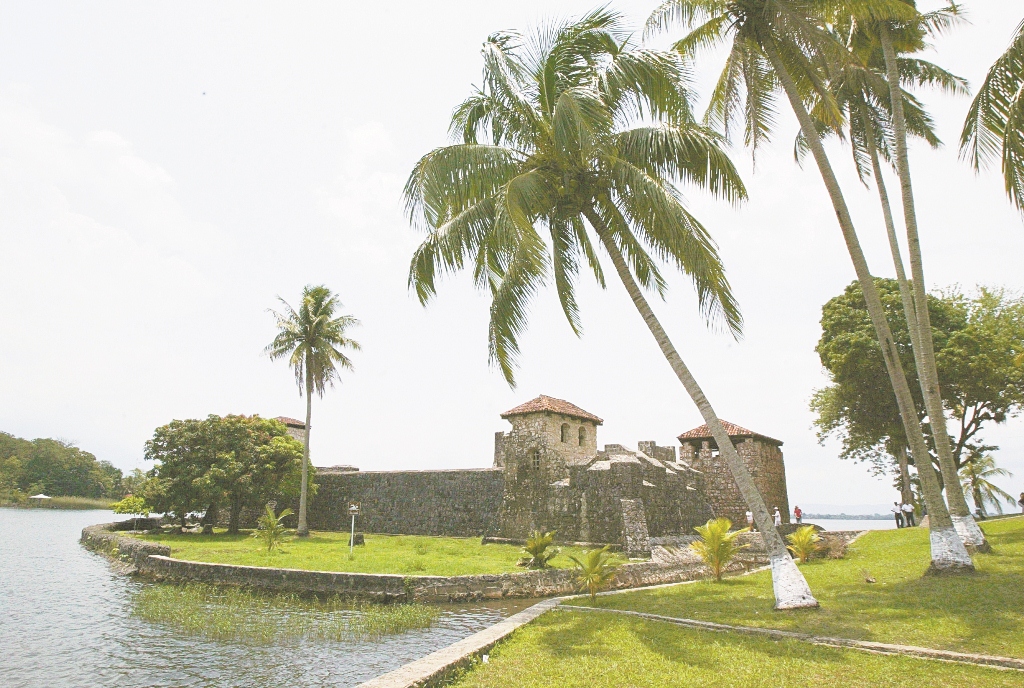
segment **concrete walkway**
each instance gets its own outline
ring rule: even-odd
[[[738,626],[625,610],[589,607],[573,605],[566,605],[558,608],[563,611],[606,612],[665,622],[694,629],[719,632],[732,632],[781,639],[797,640],[825,646],[854,649],[885,654],[897,654],[922,658],[1024,671],[1024,659],[979,654],[955,652],[915,646],[909,646],[815,635],[765,628]]]
[[[412,688],[425,685],[444,676],[487,650],[519,628],[560,604],[561,598],[551,598],[538,603],[492,626],[449,646],[357,686],[357,688]]]

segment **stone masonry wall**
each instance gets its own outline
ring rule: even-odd
[[[314,530],[348,530],[351,521],[347,510],[350,500],[361,503],[361,512],[357,520],[357,530],[375,533],[453,536],[480,536],[494,533],[497,510],[501,503],[504,482],[502,469],[462,469],[461,470],[334,472],[322,468],[317,473],[318,493],[310,502],[308,516],[309,527]]]
[[[710,442],[704,440],[698,449],[691,443],[685,443],[680,452],[680,458],[704,474],[704,489],[715,516],[728,518],[740,527],[745,525],[746,504],[724,460],[713,451]],[[784,524],[790,520],[788,496],[785,479],[785,468],[781,450],[773,444],[749,438],[736,442],[736,449],[750,473],[770,512],[777,506],[780,510]]]

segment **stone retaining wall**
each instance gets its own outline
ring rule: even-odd
[[[561,569],[451,577],[329,572],[195,562],[171,558],[168,546],[119,535],[110,531],[114,524],[103,524],[83,529],[82,545],[122,561],[130,561],[137,573],[160,580],[193,581],[215,584],[247,586],[272,590],[337,594],[381,601],[397,601],[452,602],[509,597],[532,598],[577,593],[574,570]],[[698,564],[645,562],[620,565],[610,589],[621,589],[694,580],[708,575],[707,568]],[[734,570],[765,563],[762,556],[734,564]]]

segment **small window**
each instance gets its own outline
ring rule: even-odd
[[[586,438],[586,429],[581,426],[578,432],[578,442],[579,446],[584,446]]]
[[[570,426],[566,423],[561,424],[560,436],[561,442],[566,443],[569,441],[570,433]]]
[[[532,466],[535,470],[539,470],[541,467],[541,459],[539,450],[534,450],[532,453]]]

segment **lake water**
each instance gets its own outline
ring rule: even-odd
[[[198,686],[353,686],[466,637],[525,607],[524,601],[445,608],[439,621],[431,628],[407,632],[375,641],[320,642],[264,647],[177,636],[171,628],[137,619],[130,614],[132,594],[148,583],[114,573],[107,560],[82,548],[78,541],[83,526],[114,520],[111,512],[0,508],[0,651],[0,686],[7,688]]]
[[[806,521],[809,523],[813,523],[820,526],[828,531],[869,530],[879,530],[896,529],[895,518],[881,520],[867,519],[831,519],[813,518]]]

